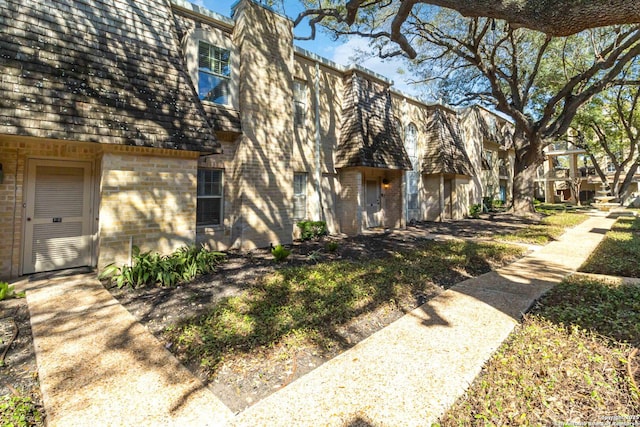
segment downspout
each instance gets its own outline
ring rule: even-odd
[[[319,105],[320,101],[320,97],[319,92],[320,88],[319,63],[316,61],[315,68],[314,90],[315,112],[315,176],[317,197],[318,199],[320,211],[320,221],[326,221],[325,217],[324,208],[322,200],[322,192],[321,185],[322,181],[321,158],[321,134],[320,127],[321,123],[320,116],[320,109]]]

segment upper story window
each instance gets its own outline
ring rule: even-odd
[[[230,51],[210,44],[203,41],[199,41],[198,48],[198,91],[200,99],[210,101],[219,104],[229,104],[231,68],[230,65]]]
[[[408,155],[412,161],[412,165],[417,155],[417,138],[418,138],[416,126],[412,122],[406,128],[404,141],[406,150]]]
[[[293,85],[294,101],[294,122],[295,126],[300,127],[305,125],[307,106],[307,85],[304,81],[295,80]]]

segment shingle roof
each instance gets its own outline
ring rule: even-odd
[[[342,109],[342,122],[340,140],[336,155],[336,168],[354,167],[358,166],[391,169],[411,169],[411,163],[403,146],[400,135],[393,121],[391,94],[388,86],[365,78],[355,71],[345,78],[345,92]]]
[[[213,152],[219,151],[220,147],[186,72],[175,35],[171,10],[167,2],[160,0],[3,0],[0,10],[0,88],[0,133],[94,142]]]
[[[473,175],[471,162],[465,149],[462,134],[456,114],[436,107],[433,111],[432,118],[428,125],[426,130],[427,138],[427,149],[423,159],[422,174],[453,174],[471,176]]]
[[[472,116],[476,120],[481,133],[485,140],[494,142],[501,146],[501,148],[506,149],[511,148],[513,140],[513,127],[510,123],[503,119],[501,119],[494,113],[492,113],[478,106],[471,107],[473,111]]]

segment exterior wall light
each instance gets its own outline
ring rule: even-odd
[[[390,186],[390,182],[387,178],[383,178],[382,180],[382,184],[384,189],[388,189]]]

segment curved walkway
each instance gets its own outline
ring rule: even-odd
[[[27,293],[41,386],[49,426],[119,425],[232,426],[430,426],[466,389],[480,371],[483,364],[508,336],[525,312],[537,298],[580,266],[609,230],[615,219],[595,213],[588,220],[564,234],[560,239],[506,267],[460,283],[318,368],[236,416],[197,379],[193,376],[89,274],[19,282],[18,287]]]

